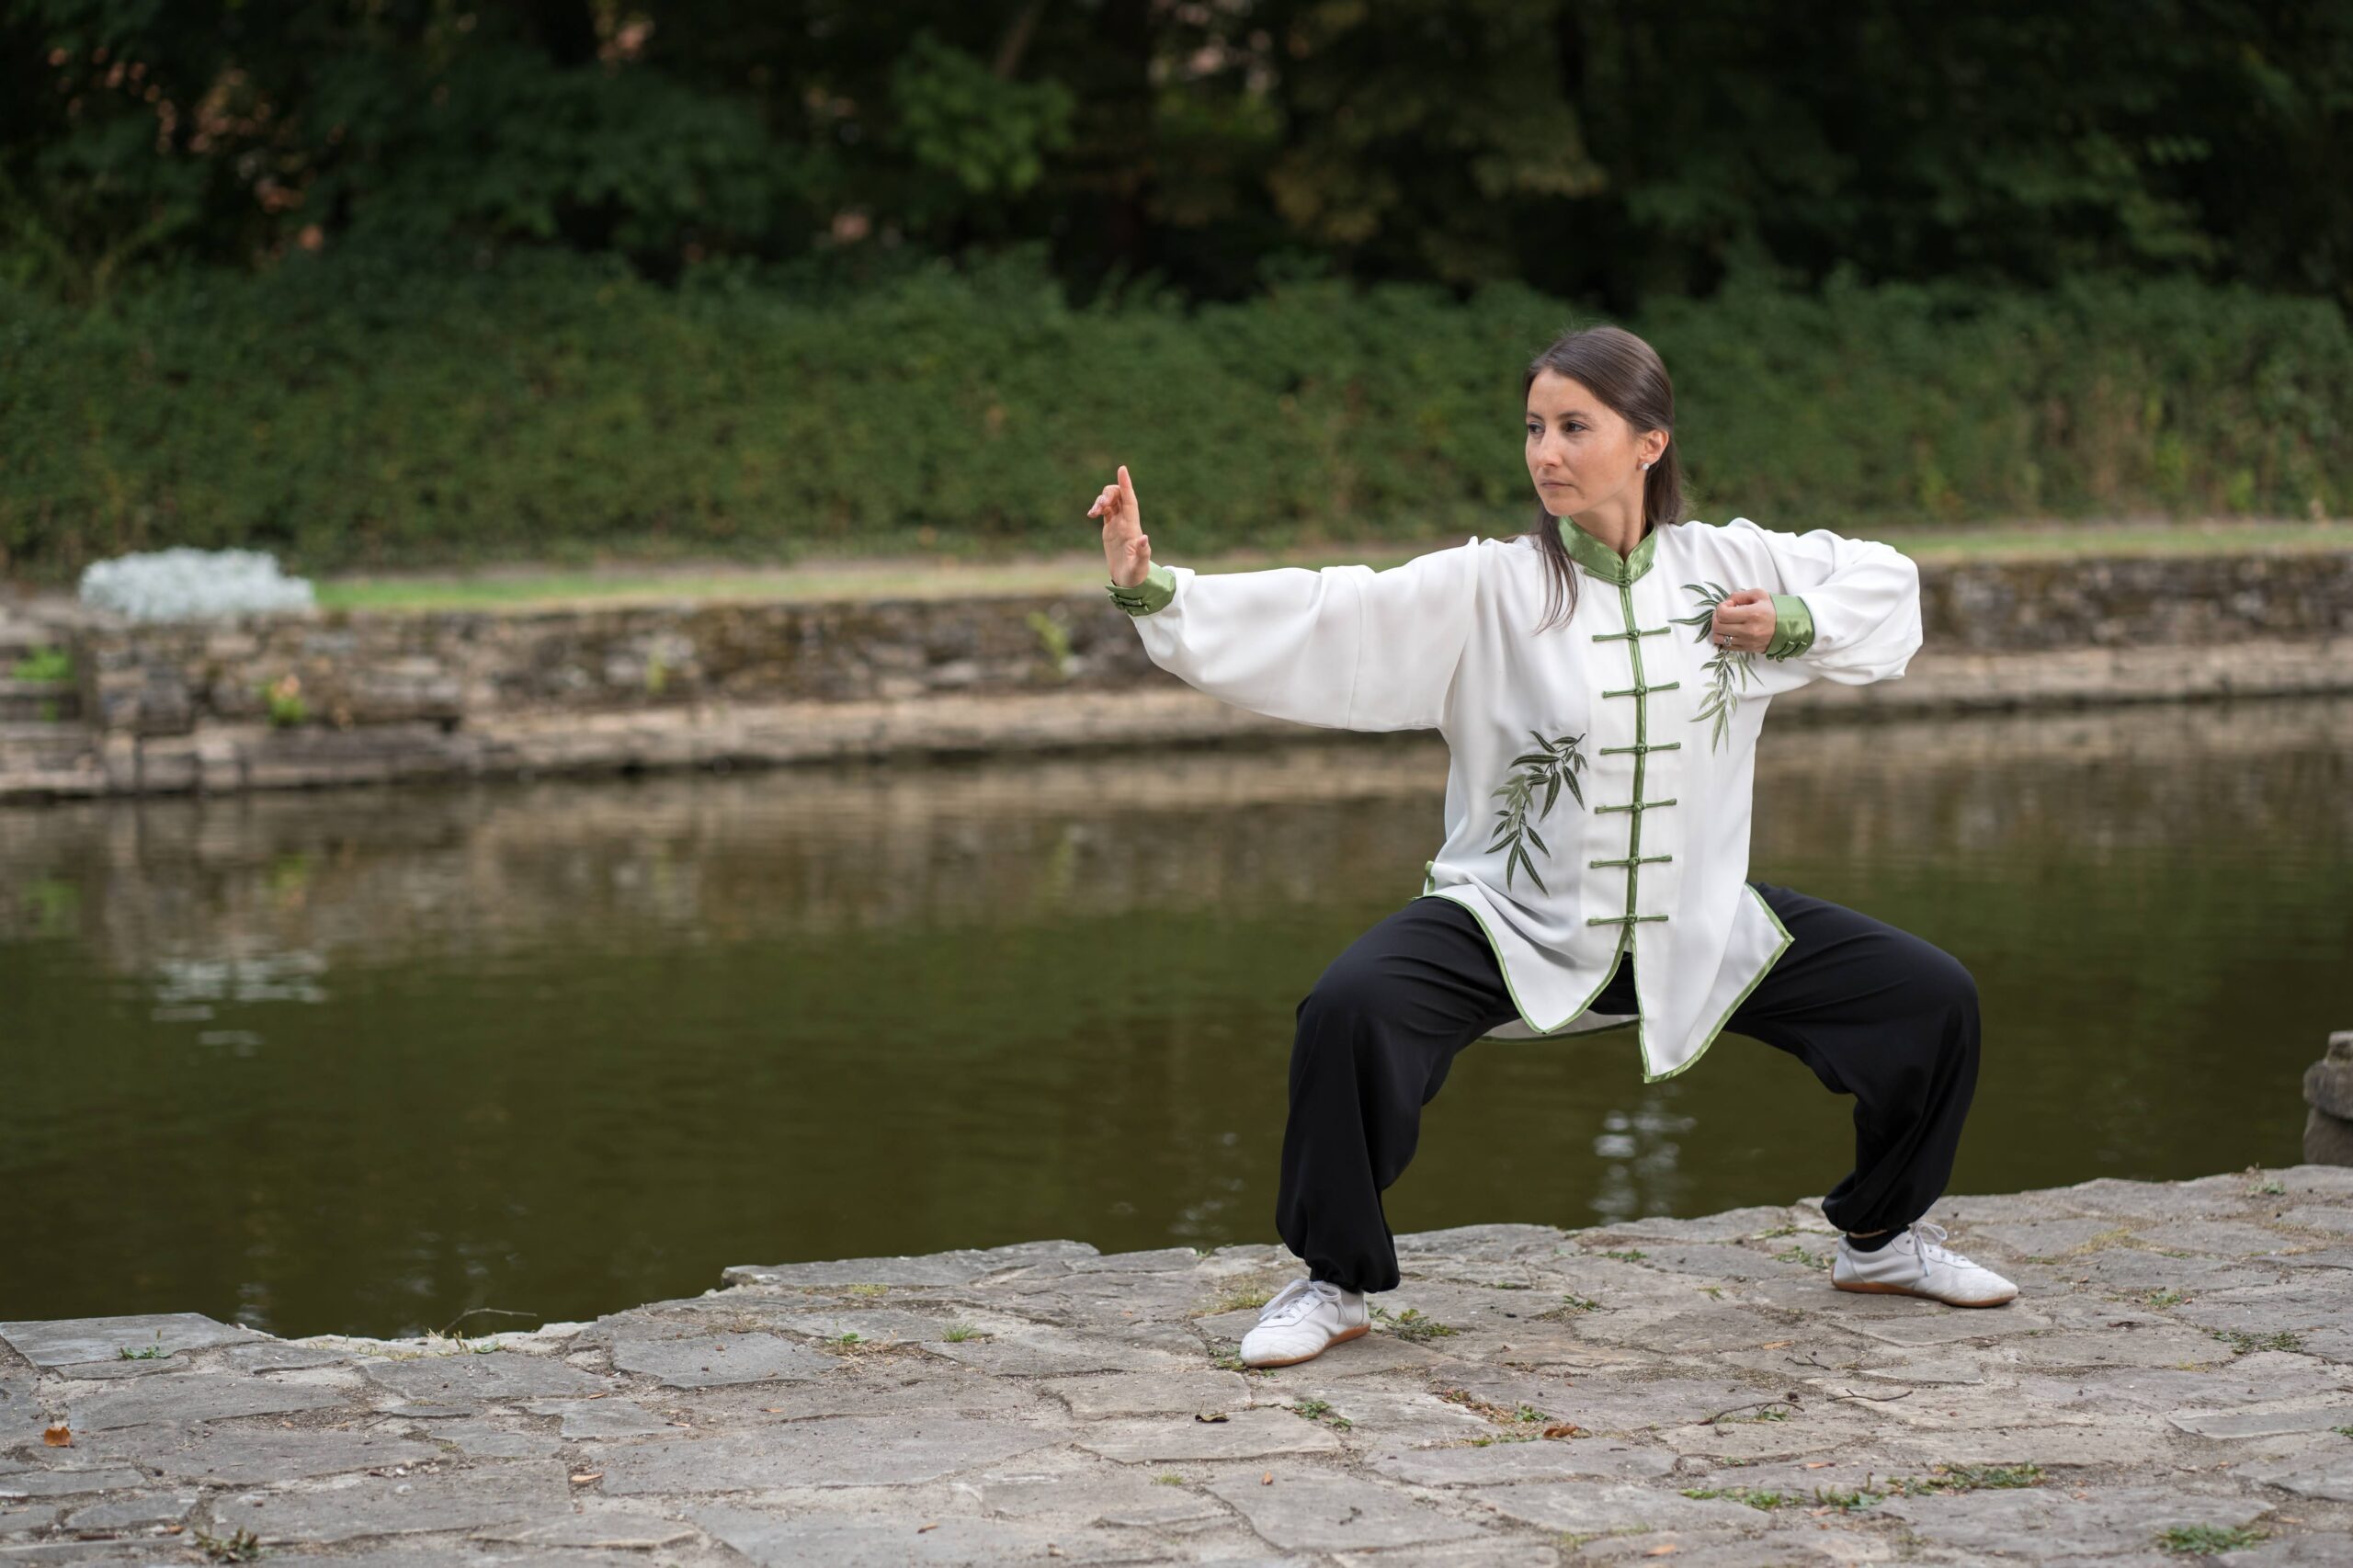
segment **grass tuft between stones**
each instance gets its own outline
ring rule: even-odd
[[[2220,1527],[2205,1525],[2170,1527],[2156,1537],[2157,1544],[2167,1551],[2188,1556],[2205,1556],[2245,1550],[2268,1539],[2268,1531],[2253,1527]]]
[[[262,1555],[263,1549],[259,1538],[249,1529],[240,1528],[229,1537],[216,1537],[199,1532],[193,1537],[196,1546],[209,1561],[216,1562],[241,1562],[256,1561]]]
[[[1734,1501],[1762,1511],[1768,1511],[1806,1501],[1798,1494],[1757,1488],[1682,1488],[1682,1494],[1688,1497],[1703,1500],[1722,1499]]]
[[[1370,1313],[1370,1319],[1399,1337],[1416,1343],[1456,1335],[1460,1330],[1423,1314],[1418,1308],[1407,1308],[1403,1312],[1392,1315],[1385,1308],[1372,1307]]]
[[[1863,1485],[1855,1489],[1816,1488],[1809,1495],[1760,1487],[1683,1488],[1681,1494],[1694,1499],[1728,1499],[1765,1512],[1802,1504],[1849,1512],[1869,1508],[1892,1497],[1964,1493],[1976,1490],[2029,1487],[2040,1484],[2046,1477],[2039,1467],[2030,1463],[2007,1466],[1935,1466],[1926,1477],[1897,1477],[1875,1483],[1868,1475]]]
[[[1276,1292],[1266,1287],[1245,1288],[1231,1290],[1191,1314],[1196,1317],[1219,1315],[1223,1313],[1263,1307]]]

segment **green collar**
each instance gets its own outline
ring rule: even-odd
[[[1559,534],[1570,558],[1595,576],[1615,585],[1631,584],[1651,568],[1658,540],[1658,528],[1648,530],[1628,557],[1620,558],[1617,552],[1569,519],[1559,518]]]

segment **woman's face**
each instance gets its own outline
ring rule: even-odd
[[[1643,472],[1640,465],[1663,454],[1668,440],[1664,431],[1637,432],[1583,383],[1548,369],[1540,373],[1528,391],[1526,460],[1542,506],[1553,517],[1588,514],[1623,495],[1641,517]]]

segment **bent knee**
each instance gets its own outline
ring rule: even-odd
[[[1369,1018],[1394,1009],[1399,1002],[1397,983],[1378,966],[1344,956],[1331,962],[1295,1010],[1302,1023],[1313,1017],[1327,1022],[1343,1022]]]
[[[1911,979],[1925,1007],[1941,1014],[1975,1019],[1979,1009],[1979,992],[1972,974],[1955,957],[1924,941],[1919,945]]]

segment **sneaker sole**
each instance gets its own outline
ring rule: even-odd
[[[1836,1289],[1851,1292],[1901,1294],[1962,1307],[1989,1307],[2004,1304],[2015,1299],[2018,1293],[2014,1289],[2009,1295],[1979,1301],[1957,1301],[1893,1284],[1857,1281],[1852,1282],[1833,1280]]]
[[[1336,1345],[1366,1335],[1370,1330],[1370,1323],[1343,1330],[1331,1337],[1324,1346],[1305,1355],[1277,1360],[1245,1363],[1255,1368],[1269,1368],[1299,1364],[1314,1358]]]

